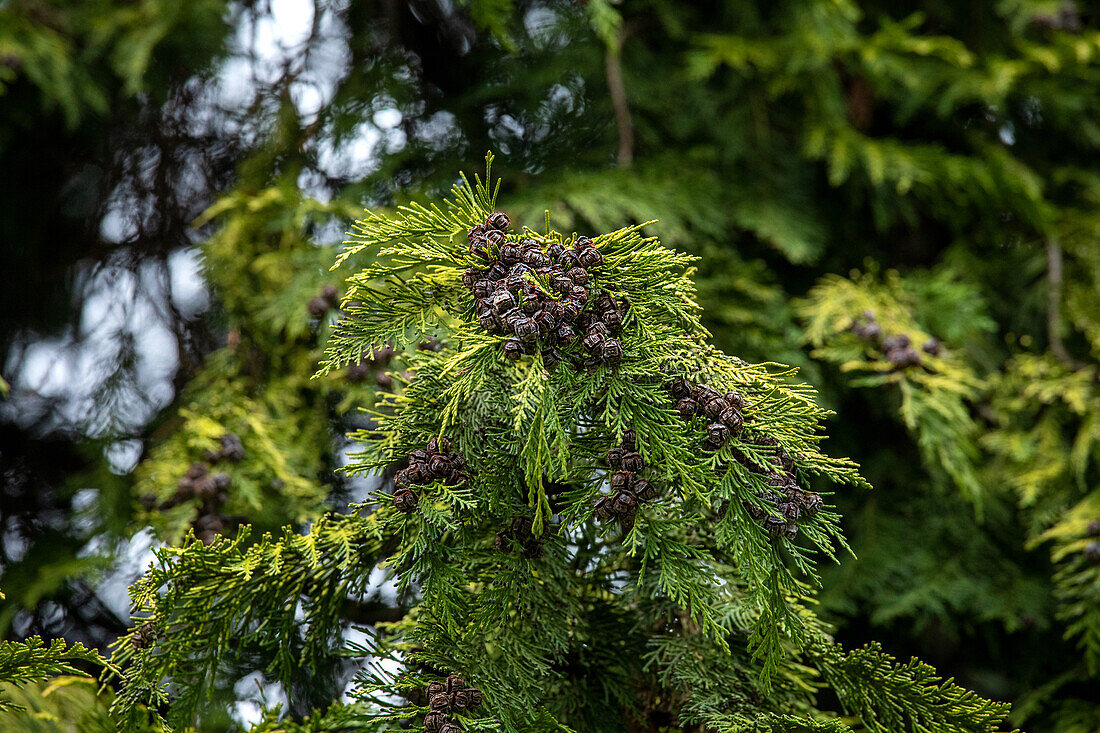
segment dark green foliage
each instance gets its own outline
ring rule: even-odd
[[[47,643],[38,637],[32,637],[23,642],[0,641],[0,680],[5,686],[20,687],[37,682],[41,682],[58,675],[86,675],[79,665],[83,663],[90,664],[108,664],[95,649],[87,649],[81,642],[69,646],[63,639],[55,639]],[[18,703],[13,702],[4,695],[0,695],[0,714],[22,708]]]
[[[332,713],[380,725],[429,713],[422,688],[448,673],[457,673],[484,694],[484,707],[447,714],[474,730],[613,730],[701,723],[714,730],[852,730],[845,720],[817,707],[818,677],[834,689],[845,710],[868,724],[915,731],[937,720],[947,730],[992,731],[1007,709],[937,679],[922,662],[900,666],[871,648],[850,656],[835,645],[808,605],[817,579],[815,552],[832,559],[841,539],[834,511],[802,515],[798,542],[769,534],[748,511],[776,512],[761,502],[769,478],[793,460],[790,481],[865,485],[849,461],[826,457],[818,448],[824,416],[808,387],[783,380],[792,373],[744,362],[705,345],[685,259],[631,227],[593,237],[605,261],[591,276],[591,296],[608,287],[631,303],[621,364],[546,369],[538,352],[514,362],[503,358],[503,336],[482,333],[471,315],[471,297],[459,284],[464,266],[475,265],[464,232],[485,220],[496,204],[489,171],[484,180],[460,184],[441,207],[409,207],[392,218],[374,215],[360,222],[349,253],[377,249],[375,264],[349,278],[347,299],[359,301],[337,328],[319,378],[386,341],[400,348],[420,342],[429,329],[443,340],[441,349],[411,352],[403,388],[377,403],[372,426],[352,434],[364,446],[345,470],[353,474],[389,469],[424,449],[463,457],[465,479],[413,481],[420,500],[411,511],[381,501],[348,517],[323,517],[307,532],[246,545],[246,536],[158,552],[158,565],[133,589],[140,620],[158,636],[148,645],[139,627],[114,657],[126,669],[115,714],[134,723],[166,704],[168,726],[186,726],[220,688],[219,676],[233,669],[256,668],[289,686],[304,674],[312,692],[320,695],[337,656],[369,656],[350,691],[361,707]],[[684,376],[740,394],[747,427],[717,451],[701,452],[695,426],[676,415],[667,384]],[[410,605],[403,617],[342,650],[339,638],[345,604],[363,596],[373,567],[380,561]],[[597,522],[593,515],[604,490],[608,446],[639,449],[643,465],[628,464],[658,486],[657,497],[643,496],[628,520]],[[526,515],[543,551],[528,558],[501,551],[496,533]],[[508,235],[569,244],[577,238],[549,230]]]
[[[883,733],[899,730],[963,731],[993,729],[1008,711],[1008,705],[981,700],[975,694],[939,677],[931,667],[915,659],[901,666],[874,644],[847,654],[836,648],[824,650],[822,670],[824,677],[835,690],[844,708],[859,716],[869,730]],[[868,685],[867,679],[874,679],[876,684]]]
[[[48,597],[69,571],[103,566],[103,555],[72,559],[86,541],[150,526],[176,545],[207,511],[196,498],[164,511],[142,509],[143,495],[169,500],[182,473],[228,430],[247,446],[219,514],[225,539],[161,552],[160,579],[208,571],[228,596],[244,588],[261,600],[232,599],[211,623],[257,646],[253,655],[207,646],[197,620],[208,608],[198,592],[172,597],[182,627],[180,676],[189,687],[170,714],[226,729],[234,682],[256,668],[285,683],[288,702],[261,730],[384,729],[425,702],[392,698],[457,669],[485,688],[489,706],[462,723],[470,731],[500,727],[657,730],[680,722],[712,731],[894,729],[922,720],[932,729],[981,729],[1004,712],[936,679],[912,654],[985,697],[1013,701],[1009,722],[1037,733],[1097,731],[1100,567],[1088,561],[1089,523],[1100,518],[1096,441],[1098,321],[1098,17],[1090,4],[1041,0],[894,3],[821,0],[751,3],[471,1],[454,5],[315,1],[317,30],[335,18],[346,63],[314,115],[295,103],[311,75],[293,64],[211,140],[209,191],[181,203],[173,223],[130,242],[134,254],[190,245],[190,221],[216,199],[197,231],[215,306],[179,331],[184,350],[174,400],[150,425],[106,436],[142,441],[142,461],[130,476],[96,469],[63,484],[103,488],[89,515],[113,520],[44,536],[4,576],[18,591],[0,621]],[[0,9],[0,160],[21,186],[0,208],[14,270],[35,252],[33,277],[14,277],[4,319],[35,301],[31,323],[62,323],[61,286],[38,307],[42,266],[114,248],[96,238],[103,208],[77,216],[73,192],[110,193],[87,183],[102,148],[145,150],[128,119],[154,115],[219,53],[227,26],[266,4],[199,4],[52,3],[49,23],[34,23],[43,3],[13,2]],[[545,378],[540,355],[503,363],[498,339],[478,329],[460,273],[470,262],[464,232],[494,201],[542,241],[558,231],[598,234],[614,275],[593,280],[632,293],[644,318],[627,324],[622,366],[578,374],[565,362]],[[813,485],[830,504],[790,542],[774,543],[759,530],[766,478],[738,464],[711,482],[699,474],[738,450],[763,469],[772,451],[734,438],[718,458],[700,452],[706,421],[681,422],[658,375],[677,373],[764,396],[770,434],[792,451],[815,453],[818,422],[830,410],[828,453],[855,457],[876,492],[833,484],[851,468],[821,457]],[[419,510],[405,518],[382,501],[362,504],[357,518],[310,522],[381,482],[386,494],[398,459],[447,427],[477,467],[469,486],[418,485]],[[644,472],[664,493],[638,510],[632,529],[590,521],[603,455],[634,424],[650,441]],[[395,552],[399,562],[378,575],[405,583],[395,600],[340,603],[295,580],[318,571],[355,590],[365,572]],[[175,665],[152,646],[117,705],[141,717]],[[441,202],[462,168],[488,148],[500,151],[501,191],[459,186],[453,210]],[[542,558],[495,550],[495,535],[517,516],[542,529]],[[341,655],[371,659],[356,688],[362,703],[325,709],[346,681]],[[355,230],[346,269],[329,273],[339,236],[366,204],[373,213]],[[364,129],[379,135],[370,165],[341,169]],[[366,446],[351,472],[379,468],[368,480],[342,472],[346,431]],[[239,562],[257,547],[257,582],[210,569]],[[341,558],[341,542],[373,534],[358,565]],[[368,626],[369,648],[340,651],[350,625]],[[363,361],[388,339],[405,348],[383,367]],[[310,301],[340,283],[341,307],[310,313]],[[935,693],[945,707],[919,711],[892,707]],[[299,599],[318,625],[287,627]],[[308,654],[312,666],[293,670],[278,649]],[[41,483],[8,482],[28,496],[49,497]],[[269,554],[294,556],[286,582]],[[324,57],[317,32],[298,59]],[[445,338],[441,351],[416,350],[425,335]],[[133,362],[120,357],[117,386],[134,376]],[[815,616],[827,619],[846,652],[838,652]],[[884,334],[864,338],[867,309]],[[122,409],[106,389],[100,415]],[[326,549],[315,558],[300,555],[302,541]],[[732,583],[700,582],[702,567]],[[18,397],[27,385],[5,372]],[[423,665],[394,677],[394,664]]]

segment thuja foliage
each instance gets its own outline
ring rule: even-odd
[[[276,712],[258,730],[387,730],[399,724],[432,731],[665,730],[697,725],[714,731],[994,731],[1008,708],[960,688],[917,660],[900,664],[875,646],[846,651],[812,611],[819,561],[846,550],[837,514],[817,496],[867,488],[853,463],[820,450],[826,412],[789,368],[749,363],[708,346],[691,278],[690,258],[662,246],[646,226],[634,225],[585,238],[551,229],[513,228],[500,216],[489,165],[484,178],[462,179],[444,201],[361,219],[337,265],[366,250],[373,264],[348,276],[342,318],[329,342],[318,380],[388,343],[399,350],[435,337],[439,349],[409,351],[407,374],[370,410],[371,423],[351,436],[361,445],[345,472],[395,476],[376,495],[347,514],[327,514],[302,535],[288,530],[251,542],[246,533],[159,550],[151,571],[133,588],[135,626],[114,652],[123,682],[113,710],[121,725],[184,729],[210,712],[233,671],[250,666],[287,688],[312,690],[315,713],[280,721]],[[517,334],[525,314],[542,324],[542,311],[583,305],[568,321],[588,324],[585,337],[546,330],[525,335],[517,348],[512,334],[486,331],[485,306],[471,291],[491,287],[486,275],[520,249],[535,266],[514,264],[494,303]],[[378,574],[394,581],[402,614],[345,642],[348,606],[367,602]],[[621,357],[593,360],[595,319],[585,315],[606,293],[619,305]],[[580,291],[559,279],[543,255],[589,262]],[[343,702],[333,680],[347,663],[360,666]],[[698,397],[705,420],[677,407],[677,392]],[[800,496],[802,511],[777,496]]]
[[[982,386],[969,361],[952,351],[915,321],[904,281],[894,272],[882,284],[870,273],[853,280],[835,276],[826,278],[812,290],[799,311],[806,323],[805,340],[815,347],[813,357],[837,364],[841,370],[852,375],[851,385],[866,388],[896,385],[899,413],[907,429],[913,432],[924,463],[939,475],[941,489],[961,492],[980,512],[983,488],[976,466],[978,454],[978,428],[965,404],[980,395]],[[948,293],[940,295],[945,307],[964,307],[970,290],[941,276],[938,285]],[[966,321],[972,329],[990,328],[988,317]],[[955,285],[954,298],[949,289]]]
[[[18,685],[42,681],[56,675],[80,673],[79,667],[73,666],[79,662],[103,664],[105,659],[95,650],[88,650],[80,642],[70,646],[63,639],[55,639],[48,644],[37,637],[32,637],[25,642],[0,641],[0,682],[11,683]],[[0,711],[12,709],[13,704],[0,696]]]
[[[0,713],[22,709],[21,705],[11,699],[7,694],[11,689],[37,682],[41,682],[58,675],[82,675],[86,674],[79,666],[81,662],[93,665],[108,664],[97,650],[87,648],[79,642],[71,645],[60,639],[54,639],[47,643],[38,637],[32,637],[22,642],[0,640],[0,686]],[[5,596],[0,591],[0,599]]]
[[[971,287],[948,276],[933,277],[938,292],[930,297],[919,278],[902,279],[892,272],[882,279],[868,273],[852,278],[828,277],[810,293],[801,310],[807,324],[806,339],[817,347],[813,354],[852,374],[853,386],[896,388],[898,416],[914,433],[926,467],[943,473],[941,492],[962,491],[980,519],[984,501],[1014,501],[1020,507],[1030,546],[1050,542],[1051,556],[1059,568],[1053,577],[1067,638],[1078,640],[1087,674],[1096,674],[1100,645],[1096,632],[1100,621],[1093,598],[1100,571],[1087,549],[1100,533],[1098,494],[1090,486],[1096,439],[1091,416],[1096,408],[1096,373],[1091,365],[1063,361],[1052,355],[1016,354],[1001,371],[981,373],[956,345],[991,325]],[[918,306],[931,300],[939,307],[963,311],[964,330],[947,333],[946,343],[930,333],[938,320]],[[890,361],[889,340],[906,339],[922,351],[911,363]]]
[[[990,328],[982,300],[973,287],[949,275],[902,279],[892,272],[881,278],[870,272],[849,278],[828,278],[812,291],[801,309],[815,355],[850,373],[852,386],[888,388],[899,418],[913,433],[932,476],[941,475],[936,492],[945,498],[960,490],[972,506],[960,516],[983,527],[983,534],[1004,526],[1004,506],[1013,506],[1024,531],[1017,541],[1028,549],[1041,548],[1050,554],[1054,617],[1064,638],[1075,645],[1080,655],[1051,683],[1030,693],[1016,715],[1030,715],[1060,694],[1073,695],[1080,684],[1086,690],[1100,670],[1100,540],[1100,501],[1092,480],[1096,465],[1096,369],[1067,355],[1018,353],[998,370],[981,369],[981,363],[963,357],[975,334]],[[991,617],[1034,603],[1035,589],[1015,579],[994,595],[1003,606],[990,606]],[[1095,705],[1065,702],[1054,718],[1067,730],[1090,730],[1096,725]],[[921,346],[922,353],[904,363],[890,360],[889,340],[902,336]],[[1012,579],[1015,569],[996,567],[995,575]],[[941,307],[965,316],[958,320],[943,318]],[[944,341],[930,334],[940,330]],[[965,323],[955,331],[950,323]],[[1078,292],[1080,282],[1068,288]]]
[[[192,322],[216,344],[184,338],[198,357],[175,376],[183,394],[138,437],[147,445],[132,498],[125,481],[99,482],[104,513],[151,524],[166,541],[179,542],[189,528],[209,540],[218,519],[228,537],[248,518],[255,540],[291,521],[300,529],[327,507],[343,509],[348,481],[335,477],[347,424],[370,418],[349,408],[374,404],[370,384],[389,370],[399,392],[402,355],[381,370],[372,357],[312,381],[330,325],[310,311],[326,285],[339,285],[322,213],[394,205],[447,190],[455,166],[490,144],[507,151],[504,211],[543,234],[545,208],[559,231],[593,234],[658,218],[662,244],[700,256],[693,276],[712,343],[749,360],[794,363],[843,419],[830,423],[831,453],[856,456],[878,490],[832,494],[858,558],[822,567],[821,611],[853,646],[876,637],[902,658],[915,652],[993,697],[1014,700],[1011,723],[1035,731],[1090,733],[1100,728],[1096,690],[1096,502],[1097,209],[1098,15],[1088,3],[1037,0],[895,3],[860,0],[545,2],[473,0],[459,4],[317,2],[314,28],[346,28],[349,65],[318,113],[294,106],[311,75],[293,66],[221,136],[202,139],[208,151],[241,150],[242,166],[199,232],[214,308]],[[89,121],[88,61],[152,60],[155,69],[200,68],[199,43],[217,37],[191,22],[162,33],[168,3],[116,3],[61,16],[66,22],[111,8],[132,32],[95,31],[96,38],[139,38],[151,56],[77,38],[66,44],[75,62],[55,73],[49,62],[57,43],[4,43],[0,77],[16,76],[0,107],[20,123],[4,162],[83,197],[90,187],[62,164],[44,168],[43,139],[58,150],[63,119],[46,126],[25,92],[62,80],[69,96],[84,95],[79,120]],[[41,240],[52,263],[64,244],[83,255],[101,247],[36,221],[60,221],[54,195],[6,196],[16,264]],[[207,476],[226,473],[233,482],[213,514],[201,490],[168,508],[182,478],[227,432],[239,437],[247,452],[242,461],[210,463]],[[38,604],[38,581],[62,576],[68,556],[44,573],[41,549],[60,544],[50,533],[4,570],[10,610]],[[370,168],[328,164],[372,119],[380,136]],[[15,305],[3,315],[46,313],[36,279],[19,276],[6,291]],[[51,36],[61,25],[40,23],[41,3],[8,3],[3,12],[17,12],[20,37]],[[286,690],[296,720],[328,692],[295,679]],[[157,75],[125,63],[126,88],[156,93]],[[374,620],[375,584],[365,604],[346,605],[341,616]],[[220,3],[190,4],[214,26],[231,17]],[[225,688],[240,677],[223,653],[215,686]],[[682,712],[725,704],[721,687]],[[302,58],[323,59],[321,32],[304,47]],[[124,119],[127,106],[108,94],[113,118]],[[335,728],[352,712],[319,712]],[[910,346],[890,349],[885,340],[905,335]],[[937,356],[921,348],[933,336],[942,348]],[[84,177],[88,155],[69,156]],[[538,547],[510,539],[517,555]],[[262,13],[266,3],[233,5]],[[266,448],[251,421],[272,438]],[[377,124],[399,112],[399,126]],[[100,231],[95,217],[79,229]]]
[[[166,543],[178,542],[189,530],[208,541],[215,534],[234,535],[238,527],[247,526],[257,534],[313,520],[327,508],[326,501],[337,480],[332,471],[333,434],[329,425],[334,416],[346,414],[356,402],[370,404],[377,374],[345,379],[310,379],[323,354],[321,347],[339,300],[339,291],[327,268],[335,254],[334,248],[315,246],[307,230],[331,219],[350,221],[349,208],[341,203],[324,204],[304,198],[289,185],[274,186],[257,197],[232,192],[204,214],[203,220],[223,224],[202,247],[207,276],[219,295],[229,327],[224,345],[208,354],[179,397],[171,427],[135,470],[136,525],[149,525]],[[272,230],[279,232],[274,253],[270,238]]]

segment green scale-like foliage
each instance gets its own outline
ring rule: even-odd
[[[1026,513],[1029,543],[1050,542],[1051,557],[1057,568],[1052,580],[1059,605],[1057,617],[1064,624],[1066,637],[1075,640],[1083,653],[1084,668],[1094,680],[1100,673],[1100,564],[1086,560],[1082,550],[1097,537],[1088,537],[1086,527],[1100,515],[1100,490],[1096,486],[1100,441],[1100,425],[1095,414],[1100,405],[1096,367],[1090,366],[1074,370],[1050,356],[1018,355],[998,378],[994,404],[998,424],[983,442],[996,459],[994,468],[1016,492],[1018,503]]]
[[[81,665],[109,664],[97,650],[87,648],[79,642],[69,646],[63,639],[54,639],[48,643],[36,636],[21,642],[0,640],[0,714],[20,710],[25,707],[13,693],[25,686],[41,682],[60,675],[87,676]],[[0,591],[0,600],[5,595]]]
[[[814,347],[813,357],[838,365],[842,371],[852,373],[851,385],[861,387],[896,386],[900,401],[898,409],[906,428],[914,433],[925,465],[953,490],[959,491],[980,510],[983,490],[978,474],[977,427],[966,404],[980,395],[985,387],[966,359],[948,350],[935,354],[921,353],[921,365],[899,369],[888,360],[880,344],[861,339],[853,332],[865,315],[872,317],[882,330],[882,338],[904,334],[917,351],[935,335],[922,328],[913,309],[914,297],[905,292],[903,281],[896,272],[889,274],[885,283],[879,283],[872,274],[850,279],[832,275],[813,288],[799,310],[806,324],[805,340]],[[967,288],[942,276],[937,284],[962,290],[962,297],[942,297],[952,308],[966,302]],[[969,321],[975,329],[986,325],[980,318]]]
[[[372,215],[359,222],[344,258],[369,249],[376,262],[348,278],[343,319],[330,342],[319,380],[387,341],[401,349],[436,335],[444,344],[439,351],[410,352],[401,388],[371,408],[372,424],[351,436],[364,446],[345,470],[356,475],[389,470],[442,434],[466,460],[466,481],[420,485],[417,511],[404,515],[382,495],[348,515],[323,518],[303,536],[288,531],[250,545],[245,536],[160,550],[153,571],[134,587],[138,626],[151,623],[158,636],[153,645],[121,643],[115,659],[126,668],[115,713],[132,723],[151,719],[168,729],[184,728],[247,664],[289,687],[307,677],[317,690],[340,657],[365,658],[349,693],[355,701],[285,727],[272,716],[259,730],[389,729],[404,719],[417,731],[427,710],[422,688],[447,673],[457,673],[484,692],[484,707],[450,716],[469,731],[602,731],[699,725],[715,731],[846,731],[862,726],[875,730],[993,731],[1007,710],[939,679],[921,662],[899,665],[872,646],[850,654],[835,644],[812,610],[818,558],[845,548],[836,513],[827,508],[800,521],[797,539],[772,538],[752,517],[749,506],[775,513],[761,498],[764,469],[780,450],[796,458],[796,476],[805,487],[867,486],[850,461],[829,457],[819,449],[826,409],[780,364],[750,364],[708,347],[685,257],[633,226],[593,237],[606,262],[591,273],[589,291],[609,290],[632,305],[620,338],[626,353],[620,362],[578,371],[564,362],[549,370],[538,353],[513,361],[503,358],[502,337],[480,331],[461,274],[481,262],[467,249],[466,232],[497,208],[489,170],[485,180],[461,181],[442,205],[405,207],[392,216]],[[633,429],[659,498],[642,503],[631,524],[599,523],[593,517],[594,502],[606,493],[605,453]],[[678,376],[744,395],[746,428],[717,452],[702,451],[703,425],[678,417],[667,385]],[[366,629],[368,643],[341,645],[345,603],[361,601],[375,570],[394,580],[403,618]],[[531,559],[497,549],[496,532],[527,516],[544,552]],[[552,230],[547,217],[544,230],[508,234],[568,244],[575,238]],[[844,710],[830,711],[817,700],[821,688],[831,688]]]
[[[1100,493],[1094,487],[1099,439],[1096,368],[1092,365],[1068,364],[1051,355],[1019,353],[990,375],[980,377],[965,349],[968,336],[989,326],[973,289],[942,275],[901,277],[890,272],[884,284],[872,275],[827,278],[811,292],[799,309],[807,325],[806,340],[815,347],[814,355],[854,375],[849,384],[861,387],[898,387],[898,417],[914,432],[924,467],[939,480],[940,491],[957,492],[971,503],[980,522],[984,500],[1016,503],[1023,526],[1019,538],[1029,549],[1048,542],[1055,568],[1051,581],[1058,607],[1054,615],[1064,624],[1065,636],[1079,643],[1087,676],[1096,676],[1100,663],[1100,615],[1096,601],[1100,569],[1081,554],[1090,541],[1086,526],[1100,515]],[[906,334],[917,345],[932,335],[920,324],[937,319],[926,311],[936,301],[955,321],[968,324],[969,331],[953,333],[940,355],[921,354],[921,365],[900,370],[885,360],[879,348],[856,335],[864,313],[874,313],[885,334]],[[1039,590],[1004,567],[992,572],[1019,603]],[[990,568],[993,548],[985,541],[973,545]],[[883,542],[905,543],[903,530],[883,533]],[[896,597],[878,613],[887,616],[900,599]],[[964,530],[973,537],[984,537],[971,525]],[[937,288],[920,288],[921,281],[939,283]]]
[[[343,372],[322,380],[309,379],[323,355],[320,344],[330,331],[334,314],[312,315],[306,305],[326,286],[336,287],[328,268],[336,254],[334,246],[317,246],[306,234],[312,227],[350,221],[349,207],[339,202],[327,204],[303,197],[293,186],[281,181],[258,192],[232,191],[202,215],[199,224],[214,221],[222,225],[203,246],[205,273],[218,292],[229,331],[228,344],[207,356],[176,401],[168,426],[157,434],[152,449],[136,470],[135,498],[144,502],[137,514],[135,527],[149,525],[167,542],[178,542],[202,512],[202,496],[189,496],[177,503],[171,500],[189,466],[218,451],[220,438],[228,433],[240,438],[245,454],[239,461],[218,460],[208,467],[211,473],[226,473],[231,482],[217,510],[228,536],[237,522],[247,520],[257,534],[311,521],[322,514],[333,486],[331,422],[373,399],[374,380],[351,383]]]
[[[384,238],[393,242],[379,248],[379,263],[352,278],[347,298],[356,302],[329,348],[331,366],[346,363],[362,350],[389,341],[403,346],[421,337],[416,329],[446,328],[446,350],[413,362],[416,380],[379,420],[377,429],[354,436],[368,442],[368,449],[350,471],[363,471],[389,466],[433,435],[449,433],[467,455],[474,477],[488,470],[501,476],[496,522],[509,518],[506,496],[522,497],[533,515],[537,532],[549,518],[550,507],[543,485],[546,476],[557,482],[578,484],[561,514],[566,523],[589,519],[602,483],[601,458],[627,428],[637,430],[647,462],[666,489],[666,500],[653,505],[622,540],[623,547],[640,559],[642,573],[650,562],[667,588],[705,628],[715,629],[701,601],[706,588],[683,582],[690,566],[663,568],[674,556],[692,557],[687,546],[662,546],[723,501],[733,506],[715,532],[717,543],[767,598],[756,641],[774,651],[781,628],[776,613],[788,619],[787,634],[795,633],[796,619],[780,610],[782,594],[796,590],[778,547],[768,546],[741,508],[763,484],[728,453],[701,453],[702,425],[685,423],[675,415],[666,384],[675,376],[688,376],[723,390],[736,389],[746,396],[750,426],[737,447],[762,463],[765,457],[749,438],[770,436],[799,460],[800,469],[844,483],[860,483],[852,464],[824,456],[817,448],[819,426],[826,413],[814,405],[808,388],[787,386],[777,374],[705,348],[690,280],[682,272],[688,260],[631,227],[594,238],[607,263],[592,274],[592,293],[606,290],[629,299],[633,315],[621,338],[626,354],[621,364],[588,374],[565,368],[546,371],[538,355],[509,366],[502,358],[502,337],[484,334],[472,317],[472,299],[461,283],[463,268],[480,262],[466,248],[466,231],[490,214],[494,205],[489,190],[479,182],[475,188],[459,187],[449,212],[411,209],[403,218],[364,221],[349,253]],[[829,554],[838,535],[835,515],[826,511],[803,529],[814,547]],[[810,554],[795,546],[787,548],[799,569],[811,570]],[[544,243],[569,241],[553,230],[541,236],[528,229],[524,234]]]
[[[323,516],[305,536],[285,531],[277,539],[269,535],[252,544],[243,530],[232,540],[223,539],[209,545],[194,540],[176,548],[159,549],[152,570],[132,588],[132,599],[142,625],[152,623],[157,639],[145,649],[132,644],[141,627],[119,642],[114,658],[126,666],[123,691],[115,701],[114,714],[132,726],[145,719],[146,712],[172,701],[167,718],[156,717],[164,726],[183,727],[224,687],[226,669],[256,668],[287,684],[307,681],[324,689],[323,674],[336,655],[340,615],[344,601],[362,590],[382,545],[376,523],[353,516]],[[301,625],[300,611],[310,622]]]

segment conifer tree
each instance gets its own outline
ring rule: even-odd
[[[437,733],[463,731],[641,730],[994,731],[1008,709],[958,687],[917,660],[899,664],[875,645],[846,651],[812,611],[819,562],[847,549],[828,499],[832,492],[866,489],[855,465],[820,450],[826,411],[815,404],[813,390],[776,364],[750,364],[707,345],[687,257],[665,248],[639,224],[591,236],[580,234],[514,227],[498,209],[489,156],[485,177],[456,184],[448,199],[363,218],[336,266],[369,249],[373,264],[347,276],[344,310],[317,378],[323,378],[387,343],[400,351],[432,336],[440,347],[408,353],[408,371],[371,411],[372,423],[351,436],[363,447],[345,471],[387,473],[387,487],[348,514],[327,514],[302,535],[287,531],[250,542],[247,533],[160,550],[151,572],[134,587],[135,627],[114,652],[124,680],[113,711],[122,726],[179,730],[203,720],[230,670],[245,661],[291,689],[309,688],[317,714],[286,726],[273,720],[264,730],[388,729],[401,724]],[[363,643],[344,645],[341,635],[347,604],[363,600],[378,571],[395,580],[403,616],[367,632]],[[330,684],[347,659],[362,663],[344,703]]]
[[[820,402],[842,415],[829,423],[831,454],[856,456],[877,490],[823,491],[857,554],[822,564],[818,611],[852,649],[876,638],[897,657],[915,653],[991,697],[1014,701],[1008,724],[1035,732],[1090,733],[1100,729],[1097,590],[1100,586],[1096,430],[1096,201],[1098,16],[1087,4],[1041,0],[898,3],[809,0],[764,3],[470,1],[425,11],[426,4],[316,1],[318,28],[334,17],[346,32],[350,68],[315,117],[295,108],[296,92],[310,74],[288,73],[246,115],[254,132],[208,142],[209,150],[240,150],[242,163],[197,234],[215,306],[195,323],[194,363],[180,369],[177,400],[130,437],[147,448],[132,476],[67,477],[67,486],[100,488],[96,511],[132,534],[150,525],[163,542],[234,537],[236,552],[161,550],[211,578],[199,587],[239,587],[211,569],[308,556],[347,534],[344,516],[313,524],[330,507],[343,513],[351,490],[369,483],[340,473],[346,428],[371,424],[376,384],[400,394],[408,362],[436,358],[428,353],[379,351],[313,380],[345,277],[370,265],[376,247],[366,247],[333,275],[331,237],[366,199],[379,210],[448,189],[454,167],[491,144],[507,151],[504,210],[545,237],[544,209],[558,230],[593,234],[655,219],[663,245],[700,256],[691,266],[711,343],[750,361],[798,364],[798,377],[821,389]],[[41,140],[59,141],[71,114],[90,150],[102,144],[96,108],[123,119],[131,98],[171,70],[196,67],[231,17],[222,2],[193,3],[173,17],[168,3],[116,2],[39,15],[42,3],[8,3],[0,12],[3,160],[83,194],[86,180],[43,165]],[[226,621],[206,666],[173,667],[174,692],[206,685],[196,706],[211,728],[225,728],[241,675],[269,665],[288,693],[287,717],[272,714],[267,729],[293,729],[315,707],[322,711],[304,726],[366,725],[358,710],[332,709],[350,665],[324,628],[401,619],[416,596],[380,609],[377,584],[319,553],[319,571],[344,578],[363,600],[313,600],[313,571],[266,577],[219,607]],[[46,587],[104,562],[82,552],[101,539],[74,510],[69,532],[41,533],[25,552],[5,535],[3,623],[32,607],[42,620],[61,598]],[[55,221],[55,200],[24,185],[0,204],[17,262],[40,236],[44,260],[97,250],[74,230],[99,231],[99,218],[57,230],[31,227],[29,201]],[[379,129],[378,172],[349,177],[321,160],[379,112],[401,115],[398,128]],[[251,634],[247,651],[234,648],[239,618],[275,618],[286,629],[300,620],[271,598],[310,598],[302,610],[331,619],[308,639]],[[1,316],[55,313],[31,280],[20,277]],[[759,672],[760,658],[750,664],[678,670],[661,684],[698,684],[703,674]],[[525,551],[530,512],[499,529],[518,557]],[[355,567],[372,568],[396,550],[379,540]],[[715,683],[713,696],[679,710],[722,710],[727,690]],[[846,686],[835,674],[815,704],[821,713]],[[236,462],[220,455],[230,434],[240,439],[245,456]],[[842,668],[861,672],[877,665],[872,651]],[[452,322],[439,317],[438,331],[453,356]],[[420,526],[427,490],[414,484]],[[96,85],[80,72],[97,58]],[[522,369],[542,350],[500,368]],[[150,18],[180,19],[167,33]],[[414,648],[376,655],[404,661]],[[381,413],[398,416],[402,405],[383,403]],[[73,551],[55,554],[62,535]],[[17,692],[28,708],[35,690]],[[923,667],[894,677],[918,679]]]

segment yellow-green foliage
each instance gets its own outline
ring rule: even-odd
[[[982,442],[996,460],[994,475],[1016,491],[1019,504],[1028,519],[1029,541],[1034,545],[1049,543],[1052,559],[1058,568],[1054,578],[1060,619],[1065,625],[1065,635],[1078,643],[1091,675],[1100,673],[1100,564],[1087,562],[1082,553],[1087,543],[1098,539],[1085,534],[1088,524],[1100,517],[1100,490],[1095,481],[1100,464],[1100,384],[1095,366],[1072,369],[1050,356],[1021,355],[1013,359],[996,381],[994,395],[995,427]]]
[[[53,676],[84,674],[76,665],[81,663],[92,664],[108,664],[98,651],[87,648],[79,642],[70,646],[62,639],[55,639],[47,643],[35,635],[22,642],[0,641],[0,715],[22,709],[21,697],[35,698],[32,693],[21,694],[17,691],[25,685],[42,682]],[[12,697],[3,694],[12,692]]]
[[[223,512],[228,515],[253,517],[257,529],[269,530],[309,520],[319,514],[328,491],[317,469],[331,436],[323,414],[311,408],[309,394],[300,389],[302,380],[268,381],[261,390],[250,389],[248,379],[240,373],[239,356],[228,350],[209,356],[202,375],[196,378],[182,397],[170,437],[156,447],[137,469],[137,497],[152,495],[158,504],[170,498],[191,463],[203,461],[205,452],[219,450],[219,440],[226,432],[239,436],[245,448],[245,458],[239,462],[220,461],[210,470],[227,473],[232,482]],[[174,542],[183,536],[196,514],[196,502],[188,501],[170,509],[145,511],[138,519],[152,524],[164,538]]]
[[[0,696],[19,708],[0,711],[0,729],[12,733],[116,733],[118,727],[109,715],[110,691],[102,689],[100,683],[86,677],[67,675],[61,675],[42,682],[19,688],[8,685],[0,686]],[[143,733],[147,729],[135,728],[131,733]]]
[[[805,324],[805,340],[814,348],[812,356],[834,364],[842,371],[851,374],[851,385],[861,387],[897,387],[898,413],[905,425],[915,436],[922,452],[925,466],[960,491],[980,510],[984,489],[978,477],[978,429],[967,406],[983,392],[984,384],[973,371],[964,354],[953,352],[949,343],[939,355],[921,353],[922,365],[903,369],[895,368],[880,348],[859,338],[851,329],[867,314],[872,315],[886,337],[900,334],[908,337],[916,350],[934,336],[916,320],[911,296],[905,292],[904,281],[897,272],[887,272],[882,282],[873,274],[855,274],[852,279],[835,276],[825,277],[796,308]]]

